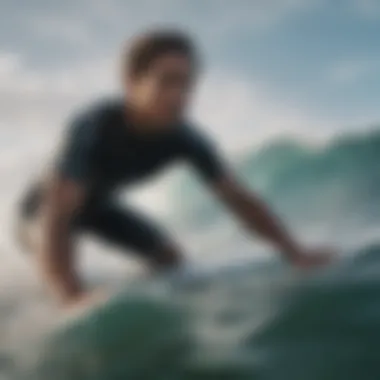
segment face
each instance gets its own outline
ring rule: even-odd
[[[166,128],[174,124],[183,114],[189,101],[193,83],[193,68],[190,61],[186,56],[178,54],[169,54],[156,59],[148,70],[137,78],[131,78],[128,87],[128,92],[134,104],[142,114],[144,114],[155,128]]]

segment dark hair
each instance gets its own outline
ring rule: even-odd
[[[125,50],[123,61],[123,70],[125,75],[132,77],[137,77],[140,75],[145,73],[152,65],[156,59],[168,54],[175,53],[186,56],[191,62],[195,70],[199,64],[195,46],[194,46],[192,38],[184,32],[176,30],[156,30],[154,31],[150,31],[137,37],[132,43],[129,48]]]

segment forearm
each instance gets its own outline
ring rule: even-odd
[[[283,252],[287,257],[291,258],[299,252],[300,248],[295,240],[284,226],[276,215],[268,208],[264,202],[254,197],[248,195],[246,198],[245,206],[240,209],[239,213],[244,221],[245,220],[247,227],[255,231],[272,244]]]
[[[240,188],[236,192],[236,187],[235,190],[232,194],[227,194],[227,202],[234,212],[246,226],[250,230],[260,235],[265,239],[272,244],[290,259],[297,255],[300,250],[299,245],[283,225],[279,219],[267,206],[263,201],[254,195]]]
[[[69,230],[68,223],[55,216],[48,216],[44,223],[40,257],[40,266],[43,275],[55,296],[63,303],[69,302],[79,296],[81,292],[80,282],[74,270],[73,255]]]
[[[307,252],[291,235],[282,224],[277,216],[273,214],[263,201],[251,193],[246,191],[239,183],[230,176],[227,176],[222,179],[214,183],[214,189],[223,202],[230,208],[249,229],[258,233],[271,243],[277,249],[283,254],[295,265],[308,268],[307,267],[326,264],[330,259],[332,254],[322,252],[315,257],[310,257],[305,253]]]

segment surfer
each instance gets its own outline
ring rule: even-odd
[[[139,255],[155,270],[179,267],[183,261],[182,253],[175,242],[160,228],[136,211],[118,203],[115,194],[120,187],[130,185],[147,178],[175,162],[184,161],[190,164],[204,182],[214,193],[239,219],[250,230],[259,234],[269,242],[295,266],[306,267],[321,265],[329,261],[329,255],[320,249],[312,252],[300,245],[289,233],[259,197],[246,189],[235,177],[210,139],[187,119],[186,110],[200,71],[201,64],[199,54],[190,37],[180,31],[170,30],[158,30],[139,35],[124,54],[122,84],[126,94],[120,99],[100,102],[81,111],[70,122],[49,176],[28,190],[21,202],[20,213],[19,236],[25,247],[34,252],[42,275],[54,295],[66,306],[90,300],[95,292],[85,291],[77,274],[75,264],[75,240],[83,233],[88,233]]]

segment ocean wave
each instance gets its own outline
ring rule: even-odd
[[[48,336],[39,347],[33,346],[34,359],[24,370],[28,379],[105,379],[109,380],[130,378],[137,379],[222,379],[341,380],[370,380],[380,378],[377,352],[380,327],[380,307],[378,302],[380,270],[379,245],[374,245],[365,249],[352,260],[346,260],[326,270],[306,276],[290,275],[272,263],[245,265],[239,268],[216,271],[193,283],[148,282],[128,289],[106,305],[64,325]]]
[[[225,266],[221,268],[221,258],[227,258],[221,251],[206,247],[202,240],[203,251],[217,256],[200,278],[185,281],[168,278],[154,281],[135,280],[105,305],[76,319],[63,321],[52,329],[51,323],[59,320],[59,316],[42,307],[40,296],[32,297],[32,288],[21,289],[16,299],[7,298],[13,309],[0,309],[0,319],[5,318],[13,323],[3,324],[2,337],[18,340],[10,351],[9,344],[0,344],[0,376],[11,379],[69,379],[73,380],[160,379],[187,380],[195,379],[272,380],[371,380],[380,378],[378,355],[380,308],[378,300],[380,289],[380,243],[378,238],[380,209],[380,172],[377,168],[380,156],[380,132],[374,131],[369,134],[340,138],[322,147],[311,147],[291,140],[275,142],[257,151],[249,152],[236,163],[238,171],[252,189],[259,191],[290,224],[303,231],[310,229],[314,235],[330,233],[335,236],[344,254],[341,262],[325,270],[306,275],[287,269],[279,262],[247,261],[246,256],[240,262],[236,259],[243,251],[234,234],[228,235],[222,221],[228,219],[222,208],[190,177],[182,178],[172,186],[170,200],[177,220],[182,222],[185,230],[195,232],[192,244],[200,239],[199,230],[219,241],[218,225],[225,239],[222,245],[234,254],[233,267],[230,254]],[[199,257],[200,264],[205,264],[205,257]],[[41,321],[50,321],[49,325],[41,326]],[[37,336],[28,337],[33,330]]]
[[[380,221],[380,173],[378,166],[380,155],[380,130],[375,130],[366,134],[338,138],[321,147],[313,147],[291,140],[276,141],[259,149],[248,152],[235,165],[238,173],[251,188],[259,192],[283,215],[295,223],[302,224],[328,223],[345,227],[347,223],[352,227]],[[220,205],[207,196],[196,181],[187,176],[179,179],[172,189],[173,208],[187,226],[198,227],[217,223],[223,214],[223,210]]]

